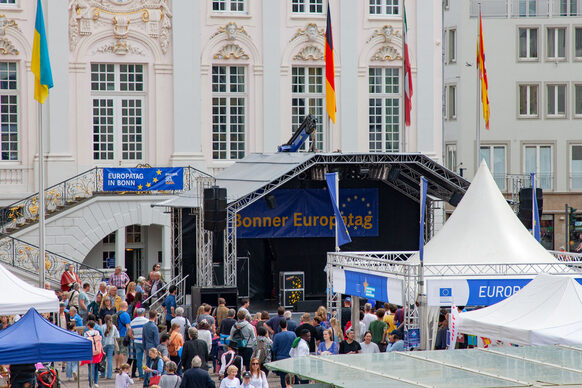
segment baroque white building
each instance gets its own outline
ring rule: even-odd
[[[56,184],[95,167],[192,166],[214,174],[253,152],[274,152],[277,146],[286,142],[305,115],[312,113],[318,120],[315,148],[320,151],[365,152],[423,152],[437,160],[442,160],[442,129],[441,3],[436,1],[408,0],[406,6],[414,92],[411,127],[403,127],[403,0],[336,0],[331,2],[338,118],[329,131],[325,110],[325,82],[324,53],[327,0],[52,0],[43,2],[54,82],[48,101],[43,105],[48,185]],[[132,276],[146,272],[158,259],[166,270],[170,269],[170,216],[149,205],[160,201],[160,196],[119,195],[93,198],[47,220],[47,249],[98,268],[105,265],[108,257],[129,268]],[[4,206],[37,192],[37,149],[38,107],[33,98],[34,81],[30,68],[35,6],[29,0],[0,0],[0,114],[2,122],[0,165],[0,200]],[[14,236],[34,244],[38,239],[35,227],[19,229]]]
[[[580,75],[582,55],[582,2],[578,0],[445,0],[445,23],[446,49],[444,79],[447,96],[445,129],[446,165],[453,170],[464,169],[465,176],[472,177],[475,170],[475,146],[477,97],[476,92],[477,78],[475,66],[479,5],[482,13],[491,116],[489,132],[481,122],[480,159],[486,160],[501,190],[508,193],[512,191],[512,183],[532,172],[536,173],[538,186],[544,190],[544,203],[542,226],[544,245],[551,250],[565,246],[565,223],[568,219],[565,209],[565,203],[579,209],[582,205],[582,138],[580,131],[582,112],[582,79]],[[581,241],[576,239],[573,248]]]

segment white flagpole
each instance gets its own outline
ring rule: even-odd
[[[336,171],[335,176],[335,188],[336,206],[339,210],[339,175]],[[338,228],[339,220],[336,219],[335,232],[335,251],[339,253],[340,250],[338,242]]]
[[[38,259],[39,275],[39,287],[44,289],[45,277],[45,201],[44,162],[44,150],[43,127],[43,120],[42,115],[43,105],[39,101],[38,120],[38,133],[39,143],[38,147],[39,151],[39,164],[38,173],[39,199],[38,203],[39,211],[39,255]]]

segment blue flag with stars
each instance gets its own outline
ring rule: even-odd
[[[182,167],[174,167],[170,168],[103,168],[103,191],[164,191],[183,190],[184,172]]]
[[[333,173],[326,173],[326,181],[336,220],[337,238],[337,246],[341,246],[351,242],[351,239],[338,206],[338,199],[336,195],[337,179],[337,172]]]

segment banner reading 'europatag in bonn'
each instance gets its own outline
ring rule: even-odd
[[[237,229],[237,238],[286,238],[309,237],[333,237],[335,233],[335,218],[329,195],[326,189],[279,189],[272,192],[277,206],[273,209],[269,209],[265,200],[260,199],[237,213],[236,223]],[[378,235],[378,190],[374,188],[350,189],[340,189],[339,196],[339,208],[351,237],[369,237]]]
[[[171,168],[103,168],[103,191],[160,191],[183,190],[183,167],[173,167]]]

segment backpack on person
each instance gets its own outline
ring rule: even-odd
[[[95,334],[88,336],[88,338],[92,343],[92,356],[96,356],[103,353],[103,349],[101,341],[101,336],[97,331],[97,334]]]
[[[228,368],[230,365],[234,365],[238,368],[237,377],[241,378],[240,377],[240,376],[242,369],[242,365],[243,365],[241,356],[233,352],[233,353],[229,355],[225,355],[225,357],[229,357],[231,359],[230,360],[226,362],[225,367],[224,378],[227,378],[228,374]]]
[[[259,361],[261,365],[262,365],[271,361],[271,350],[266,339],[264,340],[258,340],[257,342],[257,346],[254,351],[252,355],[252,359],[256,357]]]
[[[245,339],[241,326],[237,328],[235,328],[235,330],[232,335],[230,341],[234,343],[238,349],[247,347],[247,339]]]

